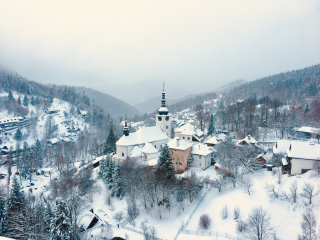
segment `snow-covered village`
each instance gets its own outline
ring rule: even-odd
[[[206,1],[200,2],[180,1],[96,1],[56,2],[34,1],[17,2],[1,1],[0,19],[0,239],[43,240],[292,240],[320,240],[320,63],[320,4],[316,1],[305,2],[293,1]]]

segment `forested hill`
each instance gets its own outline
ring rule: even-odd
[[[107,113],[114,117],[119,116],[127,114],[130,116],[134,116],[135,114],[139,114],[139,111],[132,106],[126,103],[107,94],[102,93],[88,88],[76,87],[53,85],[47,85],[43,84],[33,81],[31,81],[15,73],[10,73],[6,71],[0,70],[0,91],[4,91],[7,92],[11,91],[15,91],[19,94],[23,95],[27,95],[29,97],[38,97],[43,100],[46,99],[50,101],[54,98],[61,99],[68,102],[81,109],[88,110],[92,107],[92,100],[94,100],[95,106],[103,108],[105,113]]]
[[[124,117],[126,113],[129,117],[132,116],[141,114],[136,108],[116,98],[111,96],[108,94],[97,91],[89,88],[83,87],[75,87],[76,92],[80,93],[78,94],[83,94],[83,92],[92,100],[94,100],[94,103],[98,105],[104,109],[104,111],[109,113],[110,115],[115,116],[122,116]]]
[[[278,99],[281,101],[287,101],[296,100],[300,101],[306,98],[314,97],[319,95],[320,83],[320,64],[298,70],[295,70],[266,77],[250,82],[245,83],[235,88],[225,95],[225,100],[228,102],[233,102],[239,99],[245,99],[249,98],[253,96],[257,98],[261,98],[268,95],[272,99]]]

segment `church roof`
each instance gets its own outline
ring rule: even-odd
[[[124,135],[117,141],[116,145],[125,146],[135,145],[148,143],[157,141],[162,140],[166,140],[170,138],[162,131],[162,129],[158,126],[154,126],[150,127],[144,127],[133,133],[130,133],[128,137]]]
[[[142,149],[142,152],[148,154],[156,153],[159,151],[150,143],[146,143]]]

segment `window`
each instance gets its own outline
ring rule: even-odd
[[[199,156],[199,159],[201,159],[201,156]]]
[[[188,137],[188,140],[190,140],[190,137]]]
[[[185,137],[182,138],[185,139]]]
[[[122,153],[122,157],[124,157],[124,153]]]
[[[166,126],[166,129],[168,129],[168,126]]]
[[[156,145],[153,146],[156,148]]]

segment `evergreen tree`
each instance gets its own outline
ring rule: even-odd
[[[208,130],[208,135],[212,135],[214,133],[215,129],[214,124],[214,120],[213,113],[211,113],[210,118]]]
[[[105,158],[101,160],[99,168],[99,175],[101,179],[105,182],[106,182],[106,178],[107,170],[109,163],[109,159],[111,158]]]
[[[40,101],[38,97],[36,97],[35,102],[36,105],[40,104]]]
[[[24,95],[23,104],[24,106],[28,107],[29,101],[27,95],[26,94]]]
[[[18,210],[24,207],[25,203],[25,199],[24,192],[21,192],[20,189],[20,185],[16,177],[17,176],[14,176],[11,190],[9,196],[7,200],[7,208],[8,212],[13,212]]]
[[[158,162],[156,166],[155,177],[156,175],[157,180],[166,183],[174,183],[176,179],[175,172],[175,170],[171,153],[169,148],[167,144],[165,144],[165,145],[161,150],[160,156],[159,157]]]
[[[112,184],[113,180],[112,176],[113,174],[114,164],[110,156],[111,155],[107,155],[107,159],[108,159],[107,161],[108,165],[106,169],[106,177],[105,179],[107,188],[110,189],[112,188]]]
[[[18,140],[22,140],[22,136],[23,138],[21,130],[18,128],[14,136],[15,139]]]
[[[119,198],[122,198],[124,194],[124,186],[122,179],[120,175],[120,165],[121,164],[117,163],[114,168],[113,170],[112,181],[112,195],[113,195]]]
[[[52,240],[67,240],[71,239],[71,228],[70,213],[65,202],[60,198],[56,199],[56,204],[51,221],[50,238]]]
[[[116,151],[116,143],[117,139],[115,134],[113,130],[113,127],[111,126],[106,142],[104,152],[104,154],[109,154]]]
[[[17,100],[19,105],[21,105],[21,99],[19,94],[18,100]]]
[[[32,95],[30,103],[31,105],[35,105],[35,100],[33,96],[34,95]]]
[[[49,232],[50,232],[51,227],[51,223],[54,215],[53,216],[53,212],[50,204],[44,197],[43,201],[44,199],[44,213],[43,211],[44,217],[44,222],[46,226],[46,231]]]
[[[9,90],[8,97],[8,98],[10,101],[14,100],[13,94],[12,94],[11,90]]]
[[[42,166],[43,152],[41,143],[38,138],[36,141],[36,143],[34,147],[34,153],[36,161],[38,167],[41,168]]]

